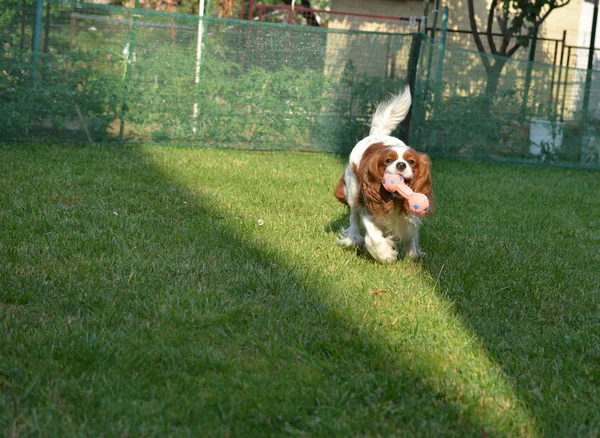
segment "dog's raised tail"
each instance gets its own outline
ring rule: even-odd
[[[370,135],[390,135],[394,130],[406,117],[409,111],[412,101],[409,87],[406,87],[403,92],[380,104],[376,109],[372,119],[371,126]]]

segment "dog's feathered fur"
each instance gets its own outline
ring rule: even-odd
[[[370,133],[370,135],[391,135],[392,131],[407,117],[412,101],[409,87],[403,93],[392,97],[391,99],[378,105],[372,119]]]
[[[421,218],[409,211],[406,201],[386,191],[382,185],[383,174],[386,170],[400,173],[413,190],[427,195],[432,202],[432,189],[430,173],[431,165],[428,157],[415,151],[400,140],[389,135],[407,116],[411,103],[410,89],[406,88],[403,92],[378,105],[372,118],[370,135],[359,142],[352,150],[347,167],[334,192],[336,198],[349,206],[351,211],[350,226],[343,230],[338,243],[345,246],[360,245],[364,242],[366,249],[374,258],[383,262],[390,262],[397,259],[396,242],[404,241],[406,255],[416,257],[422,254],[418,242],[418,229],[421,223]],[[365,239],[361,236],[360,225],[361,221],[365,231]]]

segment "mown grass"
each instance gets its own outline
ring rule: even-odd
[[[421,436],[596,436],[600,428],[600,222],[600,182],[598,172],[504,166],[435,159],[436,214],[423,229],[422,247],[430,256],[423,262],[400,261],[391,266],[374,263],[361,250],[346,250],[333,244],[338,228],[347,221],[347,212],[330,194],[343,168],[342,160],[325,154],[270,153],[159,147],[86,147],[0,145],[0,425],[5,435],[282,436],[416,435]]]

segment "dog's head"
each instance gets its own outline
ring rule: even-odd
[[[365,151],[358,167],[355,172],[361,185],[362,201],[369,212],[374,215],[389,213],[395,205],[407,212],[409,211],[406,201],[396,197],[382,186],[383,179],[385,172],[398,173],[404,178],[405,182],[413,191],[425,194],[430,200],[430,206],[432,200],[431,163],[428,156],[406,146],[390,146],[383,143],[376,143],[369,146]]]

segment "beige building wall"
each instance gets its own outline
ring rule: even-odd
[[[589,32],[589,29],[585,29],[581,20],[581,13],[584,6],[584,0],[571,0],[569,4],[563,8],[555,10],[551,13],[542,26],[541,31],[543,36],[549,38],[562,39],[563,31],[566,30],[566,43],[569,45],[578,45],[579,41],[580,32]]]
[[[331,0],[331,11],[338,11],[420,18],[424,15],[424,2],[420,0]],[[580,44],[580,31],[589,33],[589,29],[581,29],[582,22],[581,18],[585,0],[571,0],[568,5],[552,12],[543,24],[540,35],[547,38],[562,39],[563,31],[567,30],[567,44],[576,45]],[[447,5],[449,9],[448,28],[455,30],[471,30],[468,18],[468,8],[466,0],[442,0],[440,9]],[[366,24],[359,28],[353,27],[352,20],[342,19],[335,19],[335,28],[354,28],[361,30],[395,32],[394,26],[388,23],[378,24]],[[490,0],[474,0],[477,24],[480,31],[484,31],[486,26]],[[431,26],[433,19],[433,12],[435,1],[431,0],[428,17],[428,25]],[[494,31],[499,33],[499,29],[494,22]],[[438,18],[438,27],[441,23],[441,13]],[[584,10],[584,17],[588,15]]]
[[[331,0],[331,10],[344,12],[365,14],[384,15],[396,17],[408,17],[421,18],[423,14],[423,2],[416,0],[406,0],[401,3],[396,0],[371,0],[367,3],[360,0]],[[416,22],[411,22],[396,20],[392,20],[372,19],[359,17],[331,15],[328,28],[382,32],[405,33],[415,32],[418,28]]]
[[[374,36],[369,44],[364,45],[365,38],[354,40],[350,37],[330,35],[328,40],[326,70],[329,74],[340,74],[350,59],[359,73],[377,72],[383,76],[391,76],[394,71],[402,75],[406,60],[410,42],[407,36],[402,45],[400,38],[396,47],[386,46]],[[583,0],[571,0],[567,6],[553,11],[546,20],[540,30],[540,37],[563,40],[563,31],[566,31],[566,45],[589,46],[592,4]],[[337,11],[421,18],[424,12],[424,2],[420,0],[331,0],[331,11]],[[445,78],[457,77],[457,93],[461,88],[460,81],[461,75],[468,75],[470,80],[464,91],[465,95],[475,92],[474,88],[485,86],[486,74],[477,55],[464,52],[454,52],[455,60],[446,59],[444,74]],[[329,27],[336,29],[399,33],[415,32],[415,28],[404,22],[360,19],[348,17],[338,17],[331,15]],[[468,15],[468,5],[466,0],[441,0],[441,8],[446,4],[449,9],[449,30],[470,30]],[[525,86],[517,64],[506,66],[500,89]],[[448,33],[448,44],[473,51],[477,50],[471,34]],[[490,0],[474,0],[476,19],[480,32],[485,32]],[[554,61],[555,42],[539,42],[535,60],[550,63]],[[570,64],[585,68],[587,61],[587,50],[572,50]],[[571,88],[575,94],[567,101],[566,112],[572,112],[581,105],[581,92]],[[553,71],[548,70],[547,74],[533,79],[532,87],[547,86]],[[528,59],[529,52],[528,48],[520,48],[513,59]],[[428,26],[432,25],[435,0],[431,0],[429,7]],[[581,73],[570,69],[570,77]],[[441,25],[441,10],[436,24]],[[600,32],[595,46],[600,47]],[[593,98],[592,106],[600,106]],[[494,32],[500,31],[495,22]],[[572,77],[575,83],[582,78]],[[468,56],[473,56],[472,62],[467,61]],[[594,68],[600,68],[600,60]],[[483,37],[484,44],[487,48],[487,41]],[[452,71],[462,67],[462,71]]]
[[[337,11],[396,16],[401,17],[409,17],[422,18],[425,11],[425,3],[421,0],[331,0],[331,11]],[[467,12],[467,5],[466,1],[460,0],[450,0],[446,2],[441,1],[440,9],[446,4],[449,8],[449,20],[448,25],[450,29],[470,29]],[[474,0],[475,9],[478,17],[483,17],[485,23],[488,1]],[[431,0],[429,5],[428,26],[432,26],[435,0]],[[438,18],[438,26],[441,26],[441,9]],[[386,28],[385,31],[390,32],[394,32],[394,28]]]
[[[370,14],[387,15],[400,17],[408,17],[412,16],[420,18],[423,14],[424,10],[424,5],[423,1],[417,0],[371,0],[367,1],[361,0],[331,0],[331,11],[338,11]]]
[[[390,42],[389,38],[378,35],[355,37],[350,33],[328,34],[326,65],[325,69],[328,74],[341,75],[347,65],[351,62],[359,75],[371,72],[383,78],[391,76],[407,67],[401,63],[409,56],[405,52],[409,50],[411,36],[397,36]],[[421,18],[423,14],[423,0],[408,0],[400,2],[396,0],[331,0],[331,10],[352,13],[382,15],[398,17],[408,17]],[[340,16],[332,14],[329,18],[328,28],[342,30],[391,33],[400,34],[410,34],[418,31],[418,23],[414,20],[410,21],[373,19],[364,17]]]
[[[564,31],[566,31],[566,44],[573,46],[588,46],[591,23],[592,4],[583,0],[571,0],[567,6],[554,10],[545,21],[540,30],[539,37],[562,40]],[[331,10],[355,13],[386,15],[404,17],[422,18],[425,11],[425,3],[421,0],[331,0]],[[416,31],[416,26],[405,21],[373,19],[332,15],[328,27],[336,29],[399,33],[409,33]],[[440,10],[446,4],[449,9],[448,28],[452,30],[470,30],[467,0],[440,0]],[[559,62],[562,46],[552,41],[538,41],[535,61],[550,63]],[[447,36],[447,44],[470,50],[477,51],[473,36],[466,34],[449,32]],[[489,7],[491,0],[474,0],[478,29],[482,32],[486,30]],[[569,65],[585,68],[587,64],[587,50],[572,50]],[[526,60],[529,56],[529,48],[520,48],[512,58]],[[435,0],[429,3],[428,26],[433,24]],[[437,27],[441,27],[441,13],[438,13]],[[483,45],[489,50],[486,38],[482,38]],[[501,32],[494,20],[494,32]],[[500,46],[500,37],[496,37],[496,45]],[[600,60],[596,68],[600,68]],[[565,50],[565,65],[567,54]]]

